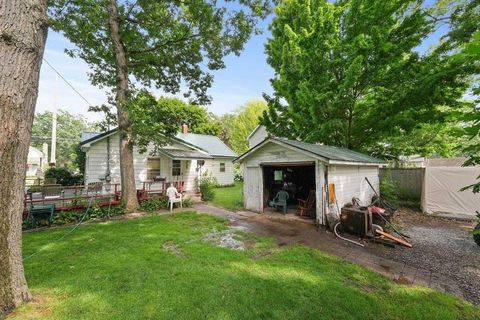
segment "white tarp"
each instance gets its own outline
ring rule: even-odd
[[[474,217],[476,211],[480,211],[480,194],[475,194],[470,190],[460,191],[461,188],[476,182],[476,178],[480,175],[480,167],[426,167],[424,179],[422,199],[422,208],[425,213],[444,213],[458,216],[459,217],[465,216]]]

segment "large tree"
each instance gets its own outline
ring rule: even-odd
[[[180,129],[183,124],[187,125],[189,132],[193,133],[215,135],[220,134],[221,127],[215,120],[212,114],[209,113],[206,108],[202,106],[189,104],[179,99],[163,97],[157,100],[152,94],[146,91],[142,90],[135,95],[130,101],[128,105],[128,109],[131,119],[134,138],[138,147],[141,152],[146,152],[149,145],[154,145],[154,152],[160,147],[169,142],[169,138],[173,137]]]
[[[230,143],[234,151],[238,154],[242,154],[248,150],[248,143],[247,138],[252,131],[257,127],[260,121],[260,118],[267,107],[266,101],[256,100],[253,99],[249,101],[244,105],[236,110],[234,119],[231,125],[230,132]]]
[[[392,143],[389,138],[404,136],[427,125],[444,122],[456,110],[464,106],[459,100],[470,85],[469,75],[475,73],[475,67],[451,59],[451,52],[457,48],[457,44],[450,42],[432,50],[421,50],[421,46],[442,25],[449,21],[449,13],[462,6],[452,5],[450,1],[441,1],[446,6],[441,10],[425,6],[422,0],[341,0],[334,2],[323,0],[286,0],[276,7],[276,15],[270,27],[272,34],[266,46],[268,62],[275,70],[275,76],[272,80],[273,96],[266,96],[270,107],[263,117],[263,122],[274,135],[368,151],[377,150]],[[471,29],[463,35],[468,39],[471,35]]]
[[[71,170],[75,170],[80,169],[78,159],[79,155],[77,151],[81,136],[81,132],[93,129],[92,125],[88,123],[84,117],[79,115],[74,115],[64,110],[59,110],[57,114],[57,140],[56,165],[60,167],[66,167]],[[52,121],[53,112],[46,111],[41,113],[37,113],[34,118],[32,129],[31,145],[41,150],[43,143],[47,143],[51,152],[51,143]],[[49,157],[48,162],[51,161]]]
[[[135,209],[137,204],[133,166],[133,152],[134,136],[127,106],[130,99],[133,85],[147,87],[154,85],[166,92],[175,93],[181,91],[182,85],[187,88],[185,95],[200,103],[208,102],[207,88],[211,85],[213,78],[209,71],[224,68],[223,58],[230,53],[239,54],[252,33],[258,31],[255,26],[258,18],[264,18],[268,11],[268,0],[242,0],[233,5],[234,1],[221,3],[208,0],[177,1],[129,0],[122,1],[112,0],[52,0],[50,15],[53,19],[55,28],[62,31],[68,39],[77,45],[77,49],[69,51],[72,55],[80,57],[88,63],[92,71],[90,75],[92,82],[97,85],[112,88],[115,95],[115,103],[120,134],[120,163],[123,200],[127,209]]]
[[[0,177],[1,181],[0,186],[0,318],[22,302],[28,300],[30,296],[24,274],[21,245],[21,232],[23,205],[23,190],[28,150],[33,119],[38,90],[39,74],[47,35],[46,0],[0,0]]]

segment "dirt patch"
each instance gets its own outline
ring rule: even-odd
[[[233,230],[229,228],[225,231],[219,232],[215,230],[204,237],[204,241],[209,241],[214,243],[220,247],[225,248],[236,250],[245,250],[246,247],[244,241],[239,240],[235,238],[235,234]]]
[[[411,284],[413,283],[412,279],[409,278],[402,275],[397,278],[393,280],[395,281],[395,282],[399,284]]]
[[[251,249],[255,247],[256,245],[256,241],[254,240],[249,239],[244,241],[244,245],[246,249]]]
[[[162,248],[163,250],[172,254],[179,257],[183,256],[183,253],[179,247],[171,241],[166,241],[162,246]]]
[[[272,254],[272,251],[263,251],[258,253],[252,257],[252,260],[257,260],[270,255]]]

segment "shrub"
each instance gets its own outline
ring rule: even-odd
[[[47,178],[52,178],[56,179],[57,184],[59,184],[63,186],[73,185],[78,184],[83,182],[83,176],[79,175],[73,175],[68,169],[64,168],[58,168],[52,167],[54,168],[49,168],[45,173],[44,177]]]
[[[216,178],[212,176],[210,172],[205,172],[202,176],[199,183],[198,179],[197,182],[196,180],[199,189],[202,195],[202,200],[205,201],[211,201],[213,200],[215,196],[214,189],[218,186],[218,182]]]
[[[183,199],[183,207],[184,207],[188,208],[193,206],[193,202],[191,198],[187,198]]]
[[[396,185],[394,183],[391,178],[391,175],[389,170],[387,170],[383,176],[380,182],[380,188],[381,196],[386,200],[392,204],[393,206],[398,207],[399,200],[398,195],[398,189]]]
[[[166,199],[150,199],[143,201],[140,205],[140,210],[147,212],[152,212],[167,208],[168,200]]]
[[[234,180],[237,181],[242,182],[244,181],[244,177],[242,171],[241,171],[239,166],[237,165],[235,165],[234,168]]]

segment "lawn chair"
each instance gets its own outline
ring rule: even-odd
[[[168,198],[168,206],[170,207],[170,211],[173,211],[173,207],[174,203],[180,203],[180,206],[182,209],[183,205],[183,196],[174,188],[168,188],[166,192],[166,194]]]
[[[53,184],[55,185],[44,185],[42,188],[42,196],[44,200],[50,200],[59,199],[63,198],[64,192],[63,193],[63,188],[62,186],[58,184]]]
[[[311,212],[315,203],[316,197],[316,191],[314,190],[310,190],[308,196],[306,200],[298,199],[298,205],[297,209],[296,214],[300,216],[310,216],[310,212]]]
[[[289,195],[287,191],[283,190],[279,190],[277,194],[273,199],[273,200],[269,202],[269,206],[277,210],[281,207],[283,208],[283,213],[286,214],[287,210],[287,200],[289,199]]]
[[[30,201],[30,205],[28,209],[28,214],[26,220],[29,223],[31,228],[35,228],[37,226],[37,222],[43,219],[47,219],[49,227],[53,220],[54,213],[55,209],[55,204],[51,204],[33,205],[33,200],[32,193],[29,193]]]

